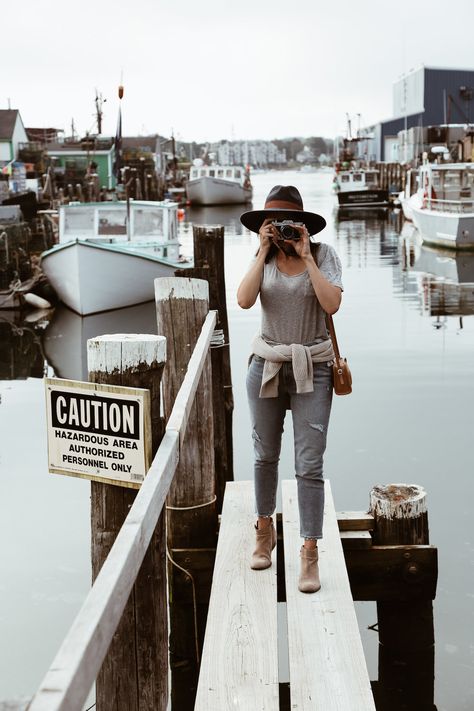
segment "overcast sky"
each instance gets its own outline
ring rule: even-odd
[[[2,6],[2,54],[0,76],[0,108],[18,108],[26,126],[63,128],[69,132],[72,117],[79,132],[94,130],[94,96],[96,87],[105,97],[103,134],[115,134],[118,105],[117,88],[123,68],[125,94],[122,104],[124,135],[173,132],[182,140],[212,141],[224,138],[266,138],[318,135],[332,137],[345,129],[345,114],[361,114],[362,125],[392,116],[392,84],[403,72],[419,65],[474,69],[474,52],[469,34],[474,24],[474,0],[458,0],[450,5],[447,1],[379,0],[231,0],[83,0],[79,3],[52,0],[3,1]]]

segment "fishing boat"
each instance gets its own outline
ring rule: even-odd
[[[474,163],[459,163],[439,164],[426,163],[419,167],[418,190],[409,200],[414,223],[426,243],[456,249],[474,249]]]
[[[133,201],[112,202],[71,204],[59,207],[59,243],[41,255],[41,267],[62,302],[78,314],[87,315],[130,306],[152,300],[154,296],[154,278],[173,275],[176,269],[192,266],[192,262],[180,256],[177,232],[177,204],[169,202]]]
[[[373,208],[387,207],[389,204],[389,197],[388,190],[381,188],[379,184],[379,171],[373,168],[353,167],[352,166],[345,168],[337,163],[333,184],[334,189],[337,195],[339,207],[342,208]]]
[[[374,208],[387,207],[389,203],[389,191],[380,185],[380,173],[377,169],[370,166],[356,158],[356,145],[363,139],[359,135],[352,137],[351,120],[347,114],[347,137],[343,137],[343,145],[339,152],[338,159],[335,165],[335,171],[333,181],[333,189],[337,196],[339,209],[358,208]]]
[[[253,191],[248,170],[240,166],[210,165],[203,165],[201,159],[196,159],[190,171],[189,179],[186,184],[187,199],[194,205],[244,204],[252,200]]]

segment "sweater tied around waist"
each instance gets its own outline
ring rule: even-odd
[[[254,338],[252,345],[252,353],[261,357],[265,360],[259,397],[263,398],[278,397],[279,372],[284,362],[291,362],[296,386],[297,393],[307,393],[313,391],[313,362],[324,362],[333,363],[335,356],[332,343],[330,337],[314,345],[292,344],[275,344],[267,342],[260,334]]]

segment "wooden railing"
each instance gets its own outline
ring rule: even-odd
[[[216,323],[216,311],[210,311],[207,316],[189,362],[187,371],[173,406],[164,435],[146,477],[107,557],[92,587],[29,707],[29,711],[80,711],[97,676],[110,644],[120,622],[122,614],[138,574],[163,507],[180,459],[180,453],[189,416],[206,359]]]

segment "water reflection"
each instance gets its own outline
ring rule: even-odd
[[[44,374],[44,365],[45,361],[42,349],[41,334],[47,323],[40,314],[36,314],[36,318],[25,319],[19,311],[0,311],[0,380],[12,380],[25,379],[31,377],[42,378]]]
[[[400,260],[399,249],[399,237],[401,229],[402,219],[401,213],[385,209],[357,210],[334,211],[334,226],[337,240],[345,243],[348,256],[347,267],[355,266],[353,258],[357,256],[359,266],[363,265],[360,257],[364,257],[363,264],[367,266],[369,254],[378,264],[380,256],[386,264],[398,265]]]
[[[403,241],[403,261],[405,271],[410,272],[417,278],[418,289],[421,301],[422,313],[426,315],[435,317],[446,316],[462,316],[474,314],[474,254],[434,248],[420,243],[420,238],[415,232]]]
[[[82,317],[63,306],[57,308],[51,321],[45,331],[42,340],[44,352],[48,363],[53,369],[55,376],[63,378],[88,381],[87,358],[87,340],[96,336],[113,333],[156,333],[156,317],[154,301],[148,303],[108,312]]]
[[[224,225],[226,230],[226,236],[241,235],[244,229],[240,221],[240,216],[244,211],[253,209],[251,203],[243,205],[186,207],[184,218],[184,228],[190,229],[192,223],[200,225]]]

